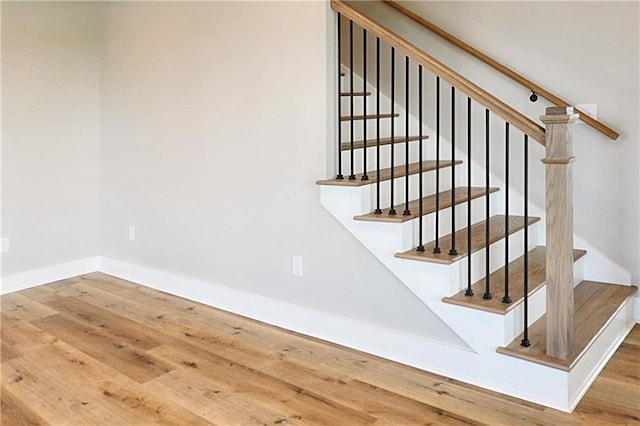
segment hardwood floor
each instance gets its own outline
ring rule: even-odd
[[[460,424],[513,425],[520,424],[570,425],[576,424],[609,425],[640,424],[640,326],[634,328],[572,415],[485,390],[453,380],[263,324],[106,275],[94,273],[2,296],[1,353],[2,368],[1,425],[80,425],[215,424],[219,425],[298,424],[355,425],[375,423],[391,425],[433,424],[441,425]]]

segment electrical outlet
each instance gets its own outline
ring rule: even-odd
[[[302,261],[302,257],[300,256],[292,256],[292,274],[297,276],[301,276],[303,275],[302,268],[303,268]]]
[[[129,239],[130,241],[134,241],[136,238],[136,231],[135,226],[129,226]]]
[[[10,248],[10,239],[8,238],[3,238],[0,240],[1,242],[1,250],[0,250],[2,253],[9,252]]]

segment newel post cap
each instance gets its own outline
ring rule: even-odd
[[[570,115],[574,113],[574,109],[573,106],[555,106],[551,107],[547,107],[545,111],[545,115]]]
[[[555,123],[573,123],[579,118],[579,114],[575,113],[573,106],[554,106],[552,107],[547,107],[545,111],[545,115],[540,116],[541,121],[546,124]]]

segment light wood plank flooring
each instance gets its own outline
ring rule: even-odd
[[[511,425],[523,424],[568,425],[578,424],[601,425],[638,424],[640,420],[640,327],[636,326],[572,415],[567,414],[314,339],[305,337],[102,274],[94,273],[2,296],[1,353],[2,368],[1,425],[82,425],[215,424],[219,425],[290,424],[358,425],[375,423],[390,425],[434,424],[438,425],[461,424]]]

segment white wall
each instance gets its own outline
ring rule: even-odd
[[[315,180],[326,177],[327,144],[327,86],[329,81],[327,47],[328,4],[321,2],[284,2],[124,3],[103,4],[103,41],[101,79],[101,255],[247,291],[318,310],[423,336],[456,341],[447,327],[362,247],[321,206]],[[291,254],[304,257],[304,277],[294,277],[291,273]],[[137,239],[128,242],[128,225],[136,225]]]
[[[99,6],[91,3],[42,3],[2,2],[2,238],[10,238],[10,251],[2,254],[2,275],[7,276],[43,267],[96,255],[98,234],[99,67]]]
[[[445,1],[401,2],[427,19],[573,104],[597,104],[598,118],[622,134],[615,142],[586,125],[575,125],[574,150],[577,160],[574,164],[575,230],[578,235],[631,273],[633,282],[640,282],[640,106],[640,2],[453,2]],[[544,112],[545,102],[529,103],[526,89],[501,76],[476,60],[467,57],[444,43],[429,39],[429,53],[535,119]]]

